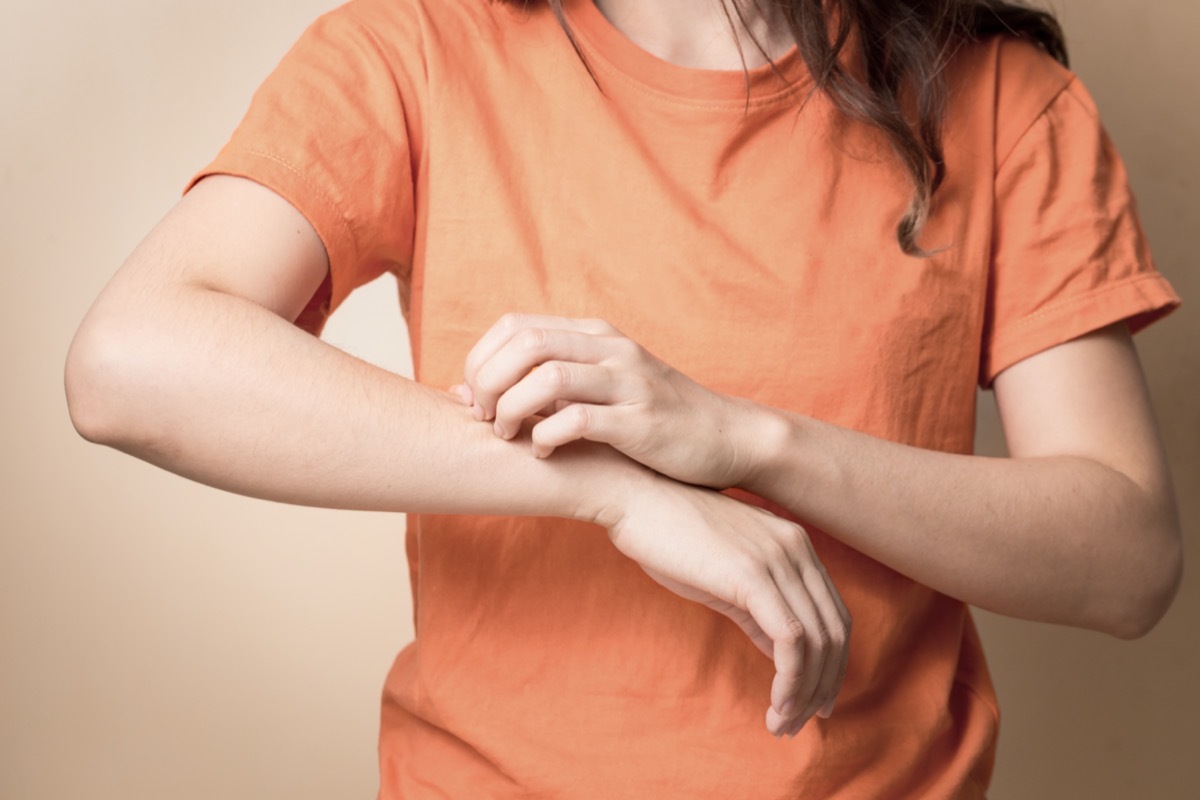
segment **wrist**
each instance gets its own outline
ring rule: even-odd
[[[641,496],[657,482],[666,480],[650,469],[630,459],[607,445],[584,442],[577,442],[562,448],[545,461],[552,462],[568,454],[572,462],[568,467],[563,484],[562,516],[579,521],[591,523],[610,529],[625,515],[628,504],[633,498]]]
[[[730,480],[724,488],[736,487],[758,494],[760,489],[782,470],[794,439],[792,415],[751,401],[737,399],[725,427],[730,445],[731,459]]]
[[[758,496],[768,498],[787,506],[797,513],[807,514],[815,510],[814,502],[834,496],[843,482],[843,467],[840,461],[842,450],[836,438],[829,435],[838,429],[810,417],[779,410],[771,410],[771,418],[760,429],[760,451],[754,469],[740,487]]]

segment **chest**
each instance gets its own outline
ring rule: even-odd
[[[901,254],[894,232],[912,190],[885,148],[860,130],[840,124],[821,103],[738,114],[621,107],[598,95],[589,102],[537,96],[521,111],[456,100],[454,117],[432,118],[419,183],[413,302],[418,307],[421,379],[447,385],[458,379],[467,350],[499,316],[510,310],[606,319],[671,364],[713,388],[896,439],[928,444],[931,424],[938,446],[960,448],[972,414],[986,283],[988,206],[967,173],[948,184],[923,242],[946,249],[925,260]]]

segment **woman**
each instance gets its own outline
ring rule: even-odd
[[[1180,576],[1180,539],[1170,482],[1129,334],[1178,304],[1150,262],[1124,176],[1084,88],[1051,56],[1064,54],[1052,19],[1000,2],[798,2],[766,8],[665,0],[503,5],[471,1],[357,0],[317,21],[263,86],[231,142],[125,264],[82,323],[67,364],[70,413],[82,434],[219,488],[293,503],[406,511],[418,637],[397,659],[385,687],[381,749],[381,797],[982,797],[998,731],[994,697],[967,606],[1138,637],[1166,611]],[[352,289],[387,271],[399,277],[420,385],[353,359],[311,335]],[[976,385],[995,388],[1012,458],[971,456]]]

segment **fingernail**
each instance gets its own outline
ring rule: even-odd
[[[825,719],[829,718],[832,714],[836,700],[836,697],[829,700],[817,713],[818,716]]]
[[[498,422],[493,424],[493,429],[496,435],[499,437],[507,439],[508,438],[504,430]]]
[[[485,416],[482,407],[476,403],[472,405],[472,414],[474,418],[478,421],[483,421]]]
[[[790,698],[784,702],[777,712],[780,716],[786,719],[790,718],[794,710],[795,704],[794,698]]]

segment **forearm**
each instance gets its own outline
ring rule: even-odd
[[[1143,632],[1164,613],[1178,576],[1161,574],[1178,566],[1178,539],[1155,493],[1113,468],[1086,457],[990,458],[949,454],[904,446],[794,415],[771,413],[760,440],[770,442],[743,488],[775,501],[852,547],[926,585],[970,603],[1006,615],[1090,627],[1129,637]]]
[[[498,439],[446,395],[358,360],[312,337],[261,306],[228,294],[186,285],[159,289],[157,296],[113,312],[101,302],[84,323],[68,361],[67,382],[72,417],[83,435],[201,482],[243,494],[285,502],[343,508],[449,513],[531,514],[591,518],[603,496],[642,474],[642,469],[607,447],[588,445],[563,451],[564,458],[551,461],[530,458],[527,445]]]
[[[582,439],[606,442],[635,460],[679,481],[716,488],[739,486],[778,503],[856,549],[934,589],[999,613],[1101,629],[1124,637],[1144,633],[1161,617],[1177,589],[1181,568],[1181,536],[1167,468],[1143,377],[1126,327],[1119,322],[1029,356],[997,376],[993,386],[1013,459],[992,459],[915,449],[710,391],[664,363],[605,322],[509,314],[482,337],[467,360],[464,372],[480,417],[496,419],[496,431],[502,438],[543,407],[560,409],[533,428],[534,447],[543,458],[565,443]]]

